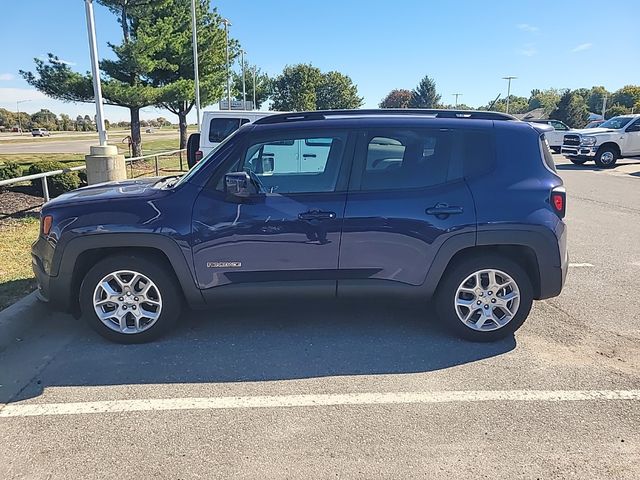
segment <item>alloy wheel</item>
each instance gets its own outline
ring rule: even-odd
[[[516,282],[509,275],[502,271],[494,269],[484,269],[475,272],[468,276],[458,287],[455,297],[455,310],[459,320],[467,327],[479,331],[490,331],[500,329],[509,323],[517,313],[520,303],[520,291]]]
[[[94,291],[93,300],[94,311],[102,323],[109,328],[117,332],[127,334],[137,334],[149,329],[156,323],[162,311],[162,299],[160,291],[154,282],[145,275],[135,271],[125,270],[120,270],[108,274],[99,281]]]

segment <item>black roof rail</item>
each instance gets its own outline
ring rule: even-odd
[[[298,112],[294,112],[270,115],[259,119],[253,122],[255,124],[271,124],[300,121],[315,120],[322,120],[334,116],[365,116],[388,115],[392,116],[403,115],[422,115],[437,118],[483,119],[490,120],[501,120],[518,121],[518,119],[508,114],[496,112],[469,110],[420,109],[350,109],[346,110],[331,110]]]

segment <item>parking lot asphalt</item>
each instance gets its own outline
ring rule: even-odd
[[[570,263],[567,285],[559,298],[536,302],[528,320],[513,338],[490,344],[473,344],[453,338],[436,323],[430,306],[389,301],[267,304],[250,304],[204,312],[186,313],[177,331],[155,343],[135,346],[114,345],[98,337],[77,320],[42,309],[23,334],[0,353],[0,478],[519,478],[640,479],[640,236],[640,175],[640,162],[632,162],[612,172],[573,166],[557,155],[558,169],[567,186]]]

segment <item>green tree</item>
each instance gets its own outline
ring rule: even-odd
[[[536,89],[532,91],[528,101],[528,111],[539,108],[543,108],[546,115],[555,109],[560,99],[560,92],[556,89],[550,88],[552,89],[542,90]]]
[[[0,126],[3,126],[9,129],[13,127],[17,123],[17,119],[16,114],[4,108],[0,108]]]
[[[323,110],[340,109],[355,109],[361,107],[363,103],[363,98],[358,95],[357,85],[353,84],[352,79],[348,76],[336,71],[332,71],[323,74],[321,80],[316,89],[316,95],[317,109]]]
[[[590,89],[589,94],[586,99],[587,107],[591,113],[599,113],[602,111],[603,101],[604,97],[609,97],[612,95],[602,86],[595,86]]]
[[[260,68],[245,62],[245,88],[247,101],[253,101],[254,77],[254,68],[255,72],[256,104],[254,108],[259,110],[263,104],[270,97],[272,88],[272,81],[266,73],[262,73]],[[233,72],[233,81],[232,92],[234,92],[236,100],[242,100],[242,69],[240,68],[239,72]]]
[[[584,127],[588,120],[588,110],[585,99],[580,95],[568,89],[561,97],[555,110],[551,113],[550,118],[557,119],[574,128],[580,128]]]
[[[48,130],[57,130],[57,117],[54,113],[47,109],[41,109],[41,110],[31,115],[31,119],[32,127],[36,128],[37,127],[45,128]]]
[[[525,113],[529,111],[529,98],[512,95],[509,98],[509,114],[520,114]],[[507,103],[506,98],[501,98],[492,104],[494,105],[489,104],[480,108],[482,110],[488,110],[506,113],[506,107]]]
[[[623,106],[629,109],[634,108],[638,104],[640,104],[640,86],[632,85],[627,85],[613,93],[611,100],[611,104],[618,104]]]
[[[629,114],[632,110],[623,105],[617,104],[613,104],[611,107],[607,108],[606,112],[605,113],[605,119],[609,119],[616,116]]]
[[[63,113],[63,114],[60,115],[59,124],[59,130],[66,131],[72,130],[73,128],[73,122],[69,116],[69,115]]]
[[[142,13],[133,24],[136,39],[144,45],[154,45],[147,54],[154,67],[146,73],[145,78],[151,85],[163,89],[156,105],[177,115],[180,134],[180,148],[186,148],[187,136],[187,116],[195,104],[195,87],[192,42],[192,33],[190,2],[177,0],[155,2],[145,9],[137,8]],[[226,83],[226,37],[221,22],[222,18],[215,10],[211,11],[210,0],[197,0],[196,5],[196,20],[198,35],[198,66],[201,104],[205,106],[214,103],[222,97]],[[238,50],[237,42],[231,40],[231,62],[237,56]]]
[[[276,77],[273,82],[272,101],[271,109],[278,111],[296,111],[317,110],[317,88],[323,78],[320,69],[309,64],[297,64],[299,65],[286,66],[281,74]]]
[[[386,95],[384,99],[380,102],[379,107],[382,108],[389,108],[398,109],[409,108],[411,103],[412,95],[412,91],[405,89],[394,89]]]
[[[139,0],[103,0],[102,3],[112,10],[120,12],[119,20],[123,30],[123,42],[120,46],[109,43],[114,58],[104,59],[99,63],[104,77],[102,86],[105,103],[128,108],[131,116],[131,135],[133,156],[142,155],[142,145],[140,131],[140,109],[158,103],[162,91],[145,81],[146,77],[158,64],[151,59],[158,47],[154,42],[136,39],[135,32],[138,18],[143,15],[143,10],[150,8],[147,1]],[[51,97],[64,101],[77,102],[93,102],[92,78],[90,74],[82,74],[72,71],[69,66],[54,55],[49,53],[47,62],[34,58],[36,74],[21,70],[20,73],[26,81],[40,91]],[[155,0],[160,3],[169,0]]]
[[[434,80],[428,76],[425,76],[419,83],[417,87],[412,92],[412,96],[410,106],[414,108],[425,108],[429,109],[438,107],[442,96],[436,92],[436,84]]]

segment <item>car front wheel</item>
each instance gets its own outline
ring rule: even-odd
[[[597,166],[601,168],[610,168],[614,167],[618,158],[618,153],[616,149],[612,147],[601,147],[598,151],[594,159]]]
[[[525,270],[510,259],[503,257],[490,255],[478,258],[469,257],[457,263],[446,273],[438,289],[436,300],[440,319],[459,336],[472,341],[494,341],[511,335],[521,326],[527,317],[532,306],[533,294],[531,283]]]
[[[171,273],[156,261],[143,257],[119,255],[106,258],[98,263],[86,274],[80,289],[80,305],[83,316],[90,326],[101,335],[110,340],[121,343],[141,343],[155,339],[167,331],[177,322],[181,309],[181,296]]]

